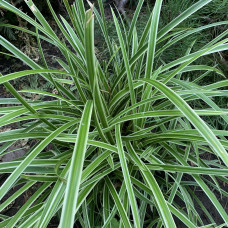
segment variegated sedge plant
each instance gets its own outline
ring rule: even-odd
[[[228,29],[196,52],[190,47],[184,56],[166,63],[159,61],[161,54],[182,42],[187,38],[205,30],[217,26],[226,26],[228,22],[224,21],[206,25],[198,28],[184,29],[176,29],[182,21],[186,20],[212,0],[199,0],[193,5],[164,27],[158,28],[162,4],[162,0],[157,0],[142,34],[137,33],[137,21],[144,1],[140,0],[129,26],[112,12],[118,40],[113,41],[109,35],[102,0],[98,0],[97,10],[92,4],[86,12],[83,0],[78,0],[71,6],[67,0],[63,0],[70,22],[55,13],[49,1],[47,3],[55,21],[64,39],[60,39],[31,0],[24,0],[35,16],[29,16],[6,1],[0,0],[0,7],[14,13],[36,28],[36,32],[12,25],[5,25],[36,37],[42,62],[37,63],[4,38],[0,37],[0,44],[7,50],[8,54],[18,59],[32,69],[1,75],[0,81],[14,98],[0,98],[0,104],[11,104],[0,109],[0,127],[19,123],[20,128],[8,130],[0,133],[0,156],[10,153],[8,147],[23,139],[36,139],[37,143],[30,148],[23,157],[14,161],[0,163],[0,175],[9,174],[7,179],[0,188],[1,201],[11,188],[23,184],[15,193],[1,203],[0,211],[4,210],[17,198],[33,186],[38,186],[35,192],[13,217],[9,217],[1,213],[0,227],[18,227],[23,228],[34,227],[47,228],[53,216],[59,218],[59,228],[82,227],[176,227],[176,217],[189,228],[204,226],[193,201],[203,210],[213,228],[218,224],[194,191],[197,187],[206,194],[223,220],[224,224],[228,225],[228,215],[212,189],[218,191],[222,197],[227,197],[227,193],[220,187],[220,183],[228,183],[227,131],[215,129],[203,120],[203,116],[221,116],[228,124],[228,111],[219,107],[214,101],[215,96],[227,96],[227,91],[223,89],[228,83],[226,79],[202,87],[196,83],[211,72],[224,76],[220,70],[212,66],[195,64],[195,60],[211,54],[228,50]],[[23,77],[32,77],[37,73],[56,88],[57,94],[36,90],[16,91],[11,81]],[[94,45],[94,20],[99,23],[108,51],[105,61],[101,61],[96,55]],[[63,71],[49,68],[42,47],[43,42],[47,42],[52,47],[60,50],[64,58],[57,60]],[[26,99],[22,96],[22,92],[40,94],[51,97],[49,101]],[[195,99],[205,103],[205,109],[195,110],[190,105]],[[184,80],[182,76],[190,71],[199,76],[196,81]],[[213,160],[202,159],[204,153],[213,154]],[[51,143],[52,149],[44,150]],[[191,179],[182,178],[186,175],[190,175]]]

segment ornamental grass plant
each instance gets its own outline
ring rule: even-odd
[[[210,2],[212,0],[199,0],[165,26],[159,27],[159,20],[161,12],[162,0],[157,0],[142,34],[137,33],[137,21],[144,1],[140,0],[129,26],[115,10],[112,14],[118,39],[113,41],[108,32],[103,3],[99,0],[97,6],[91,5],[87,11],[82,0],[78,0],[72,5],[63,0],[69,19],[65,19],[60,15],[56,15],[52,5],[47,1],[51,12],[61,34],[57,35],[35,5],[32,0],[24,0],[33,13],[35,18],[29,16],[6,1],[0,0],[0,7],[16,14],[35,28],[35,32],[16,26],[10,26],[33,36],[37,39],[41,61],[37,63],[4,38],[0,36],[0,43],[9,53],[32,69],[1,75],[0,81],[15,98],[0,98],[0,104],[10,104],[0,109],[0,126],[4,127],[13,124],[21,127],[0,132],[0,156],[9,153],[10,146],[23,139],[33,140],[34,144],[23,157],[13,161],[0,163],[0,173],[9,175],[0,188],[0,200],[15,186],[22,186],[8,198],[1,202],[0,211],[4,210],[13,201],[34,185],[37,189],[12,218],[1,213],[0,227],[41,228],[49,227],[51,219],[55,217],[59,218],[59,228],[84,227],[177,227],[178,218],[187,227],[206,227],[195,206],[203,210],[209,222],[209,227],[218,227],[215,220],[194,190],[199,188],[214,206],[224,222],[220,227],[228,225],[228,215],[220,200],[228,195],[221,187],[221,183],[228,184],[227,130],[215,128],[201,118],[219,116],[228,124],[228,110],[220,107],[214,102],[214,98],[227,96],[228,81],[222,71],[211,65],[196,65],[195,61],[206,56],[228,50],[228,29],[194,52],[190,46],[182,57],[161,64],[160,57],[166,50],[172,50],[173,46],[198,33],[217,26],[226,26],[228,22],[222,21],[195,28],[178,28],[178,25]],[[37,90],[27,90],[17,91],[11,82],[22,77],[33,77],[36,73],[55,87],[55,93]],[[100,59],[96,55],[94,43],[94,20],[99,23],[108,51],[105,61]],[[46,60],[42,46],[44,42],[59,50],[63,57],[57,60],[62,70],[52,69]],[[197,82],[208,76],[213,71],[224,79],[201,87]],[[25,99],[23,93],[40,94],[51,99],[41,100]],[[203,102],[205,107],[197,111],[189,105],[196,100]],[[199,77],[193,81],[184,79],[189,71]]]

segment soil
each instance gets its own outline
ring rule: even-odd
[[[191,186],[189,186],[196,196],[204,206],[214,220],[217,226],[223,224],[224,222],[222,218],[219,214],[217,210],[208,197],[202,190],[200,187],[194,188]],[[208,218],[205,213],[199,205],[196,200],[193,199],[194,207],[199,215],[205,226],[206,225],[211,224],[210,220]],[[228,197],[223,196],[222,198],[220,193],[214,189],[208,186],[225,210],[227,214],[228,212]],[[218,183],[223,191],[228,192],[228,185],[221,181],[217,179]],[[178,228],[188,228],[185,224],[181,223],[183,222],[176,218],[175,217],[176,223]],[[186,206],[182,203],[184,202],[180,200],[181,199],[177,197],[173,200],[179,205],[184,207]],[[192,181],[193,179],[192,177],[188,175],[184,175],[183,177],[183,181]],[[207,176],[202,176],[206,179],[211,181],[211,179]]]
[[[5,216],[10,216],[10,217],[16,214],[17,212],[36,191],[37,189],[40,185],[40,183],[37,183],[28,190],[23,194],[21,195],[17,198],[6,208],[2,214],[7,215]],[[23,186],[23,184],[21,184],[16,186],[11,189],[10,190],[3,198],[1,202],[3,202],[7,199]],[[3,184],[6,179],[7,179],[8,175],[2,175],[0,178],[0,186]]]

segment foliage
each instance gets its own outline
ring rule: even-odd
[[[3,26],[1,25],[6,24],[6,22],[3,17],[2,19],[1,17],[0,22],[0,33],[4,34],[5,36],[11,40],[16,40],[15,34],[14,34],[13,30]]]
[[[64,0],[70,22],[56,15],[49,1],[49,7],[64,39],[59,38],[31,0],[26,1],[37,20],[35,20],[5,1],[0,0],[0,7],[15,13],[36,28],[36,33],[17,26],[17,29],[36,36],[42,61],[39,65],[4,38],[0,37],[0,44],[14,56],[28,65],[31,69],[1,76],[0,81],[11,93],[16,98],[10,99],[0,99],[1,104],[7,103],[11,106],[1,108],[0,127],[15,123],[20,123],[21,128],[0,133],[0,155],[7,154],[10,146],[21,139],[36,139],[36,144],[20,159],[10,162],[0,163],[1,174],[10,174],[0,189],[0,199],[4,197],[11,188],[20,184],[24,184],[16,193],[2,203],[0,207],[1,212],[16,198],[38,182],[42,183],[15,216],[9,217],[2,215],[1,227],[47,227],[54,215],[60,217],[59,227],[73,227],[75,222],[77,226],[88,227],[133,227],[162,227],[176,227],[176,217],[188,227],[196,227],[205,225],[194,206],[193,197],[210,221],[212,227],[216,226],[215,221],[193,190],[198,187],[207,195],[227,226],[228,216],[212,188],[227,198],[227,194],[220,185],[221,181],[227,185],[228,160],[227,151],[227,131],[217,129],[205,122],[201,117],[220,116],[228,124],[227,110],[219,107],[214,101],[214,97],[224,97],[228,92],[222,88],[227,86],[227,79],[203,87],[197,84],[197,80],[191,82],[183,77],[189,71],[194,72],[200,80],[212,71],[225,78],[223,72],[213,66],[192,64],[198,59],[214,53],[228,50],[227,31],[218,36],[196,51],[192,51],[194,44],[186,50],[184,55],[169,62],[161,61],[162,53],[169,49],[175,54],[174,45],[183,42],[186,38],[204,30],[227,24],[227,20],[191,29],[177,28],[181,23],[212,0],[200,0],[163,27],[158,29],[162,0],[157,0],[147,24],[141,36],[138,36],[136,23],[144,0],[139,2],[129,28],[113,11],[112,13],[119,42],[113,42],[108,33],[102,0],[98,1],[100,15],[93,5],[86,11],[82,0],[78,0],[71,6]],[[39,90],[30,90],[16,91],[9,81],[16,79],[38,74],[54,86],[56,93]],[[97,20],[103,33],[105,42],[109,51],[107,60],[100,61],[97,57],[94,45],[94,20]],[[55,48],[59,49],[64,57],[58,61],[63,70],[50,69],[44,55],[42,48],[43,42],[47,42]],[[26,100],[20,93],[38,94],[53,99],[45,101]],[[194,100],[198,100],[208,105],[198,110],[188,105]],[[212,154],[213,160],[205,159],[204,154]]]
[[[7,26],[8,24],[17,25],[21,26],[22,28],[23,21],[21,21],[21,19],[14,14],[12,12],[0,9],[0,16],[1,14],[0,23],[0,34],[1,34],[8,39],[13,40],[17,40],[22,41],[21,37],[16,34],[15,34],[13,29]],[[24,2],[24,0],[5,0],[6,2],[11,3],[18,8],[23,9],[24,12],[29,13],[30,16],[32,16],[32,14],[30,10]],[[49,14],[48,6],[46,2],[47,1],[43,1],[35,0],[34,2],[38,8],[42,13],[45,16]],[[61,0],[56,0],[58,1],[54,1],[55,5],[55,10],[59,12],[59,9],[61,4]]]

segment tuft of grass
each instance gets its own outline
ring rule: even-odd
[[[13,26],[36,37],[42,64],[37,63],[4,38],[0,36],[0,44],[14,56],[32,69],[1,75],[0,81],[15,98],[11,99],[0,99],[0,104],[12,104],[0,110],[0,126],[4,127],[10,124],[20,123],[20,128],[0,133],[0,155],[7,154],[10,146],[22,139],[36,139],[36,144],[26,152],[25,156],[15,161],[0,163],[0,172],[9,176],[0,188],[0,200],[6,195],[10,189],[20,184],[25,184],[0,205],[0,211],[4,210],[12,201],[38,182],[42,183],[34,194],[13,217],[1,216],[0,227],[48,227],[52,218],[59,217],[59,228],[82,227],[176,227],[176,217],[188,227],[206,226],[194,204],[194,199],[210,221],[210,227],[216,226],[214,219],[193,190],[197,187],[207,196],[223,220],[224,224],[228,226],[228,215],[212,189],[218,191],[223,196],[228,196],[219,183],[227,183],[228,163],[227,147],[227,131],[206,122],[203,119],[218,116],[227,124],[228,109],[215,102],[216,97],[226,97],[227,91],[223,89],[228,83],[223,72],[214,66],[207,64],[198,64],[198,60],[215,53],[221,53],[228,50],[228,39],[225,32],[195,50],[195,41],[187,48],[183,45],[188,38],[212,28],[228,24],[226,20],[198,27],[186,28],[178,27],[212,0],[199,0],[162,26],[159,26],[162,15],[163,0],[156,1],[144,30],[139,32],[137,25],[143,1],[139,0],[137,8],[129,26],[112,10],[112,15],[117,36],[115,43],[110,36],[102,2],[98,1],[99,10],[91,4],[86,11],[83,1],[79,0],[70,6],[67,0],[63,1],[69,17],[68,21],[61,16],[56,14],[48,0],[48,6],[64,39],[59,38],[35,5],[32,0],[25,1],[35,16],[35,20],[4,0],[0,0],[0,7],[16,14],[36,28],[36,32]],[[56,89],[53,93],[40,89],[18,91],[11,85],[11,80],[39,75]],[[57,60],[62,70],[50,69],[41,45],[47,42],[62,53],[63,58]],[[103,35],[104,45],[107,50],[105,58],[99,58],[94,43],[95,38],[94,21],[98,22]],[[202,86],[198,82],[206,77],[209,72],[215,72],[222,80]],[[23,98],[22,93],[35,94],[53,98],[51,100],[37,101]],[[189,72],[199,77],[191,81],[184,78]],[[194,108],[192,102],[196,100],[205,105],[199,108]],[[185,50],[181,56],[176,55],[177,45]],[[173,59],[165,59],[167,51],[173,54]],[[213,155],[213,160],[205,158],[205,154]],[[192,177],[186,180],[186,176]]]

